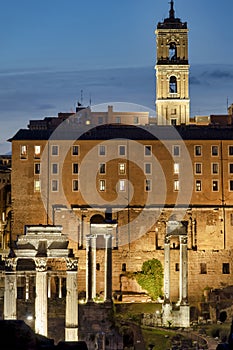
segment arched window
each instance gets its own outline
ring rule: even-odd
[[[176,44],[174,43],[170,43],[169,50],[169,60],[172,61],[176,60],[177,56],[177,51]]]
[[[177,93],[177,80],[175,76],[171,76],[169,82],[169,92],[172,93]]]

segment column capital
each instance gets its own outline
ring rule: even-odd
[[[66,263],[67,271],[77,271],[78,267],[78,259],[76,258],[66,258]]]
[[[180,235],[180,243],[183,244],[187,244],[187,238],[188,240],[187,235]]]
[[[47,267],[47,259],[45,258],[36,258],[34,259],[36,267],[36,271],[41,272],[46,271]]]
[[[5,261],[5,265],[7,269],[5,270],[12,271],[16,271],[17,263],[18,258],[7,258]]]
[[[164,241],[165,244],[170,244],[170,236],[166,235]]]

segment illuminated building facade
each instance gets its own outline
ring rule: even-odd
[[[102,268],[105,257],[103,237],[108,224],[111,225],[112,255],[112,291],[115,298],[131,300],[137,298],[141,300],[145,293],[136,282],[128,277],[127,273],[140,271],[144,261],[157,257],[166,267],[165,253],[169,253],[169,263],[165,289],[170,301],[188,302],[198,307],[205,288],[218,288],[232,284],[233,212],[233,143],[232,108],[229,108],[229,115],[189,118],[189,87],[188,32],[187,25],[175,17],[174,4],[171,0],[169,17],[157,25],[156,102],[157,125],[151,122],[148,114],[126,113],[110,118],[112,110],[110,105],[107,112],[96,112],[92,115],[90,109],[80,109],[76,113],[60,115],[50,120],[30,121],[29,129],[19,130],[12,138],[12,178],[13,221],[12,236],[23,235],[25,225],[61,225],[69,239],[69,245],[79,259],[78,291],[86,291],[86,259],[87,237],[94,237],[95,253],[92,265],[92,284],[91,297],[102,294],[106,285]],[[185,232],[181,235],[177,228],[181,224],[185,226]]]

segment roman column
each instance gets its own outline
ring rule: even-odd
[[[92,301],[92,263],[91,242],[91,235],[86,235],[86,301],[88,302]]]
[[[66,282],[66,308],[65,331],[65,341],[78,341],[78,297],[77,278],[77,274],[78,260],[73,258],[66,258],[67,273]]]
[[[107,301],[112,301],[112,238],[111,234],[106,234],[104,235],[105,241],[105,281],[104,300]]]
[[[36,288],[35,309],[35,332],[44,336],[47,336],[47,283],[46,258],[35,258],[36,272]]]
[[[164,248],[164,302],[169,304],[170,302],[170,237],[168,236],[165,237]]]
[[[12,320],[17,319],[17,282],[16,271],[17,260],[15,259],[6,259],[6,267],[8,271],[5,272],[5,280],[4,301],[4,320]]]
[[[180,235],[180,292],[180,303],[183,304],[187,304],[188,298],[188,269],[187,249],[187,236],[185,235]]]
[[[91,238],[91,255],[92,253],[91,265],[92,273],[91,271],[92,281],[92,292],[91,296],[93,301],[96,297],[96,241],[97,237],[96,235],[92,235]]]

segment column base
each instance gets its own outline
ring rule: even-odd
[[[78,341],[78,327],[65,327],[65,341]]]

